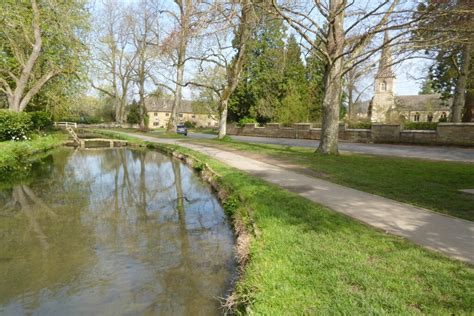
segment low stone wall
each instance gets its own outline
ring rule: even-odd
[[[345,124],[340,124],[339,129],[339,139],[343,141],[365,143],[381,143],[443,145],[474,146],[474,123],[439,123],[436,130],[404,130],[402,125],[378,124],[373,124],[371,129],[349,129]],[[228,135],[238,135],[282,138],[305,139],[320,139],[321,135],[321,128],[313,128],[311,124],[305,123],[294,124],[293,127],[283,127],[277,123],[270,123],[263,127],[257,125],[258,124],[247,124],[243,127],[238,127],[234,124],[229,124],[227,129]]]
[[[139,124],[124,123],[106,122],[108,123],[90,124],[78,124],[76,125],[80,128],[132,128],[137,129],[140,127]]]

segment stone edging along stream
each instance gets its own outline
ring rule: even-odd
[[[242,215],[238,210],[238,206],[242,201],[240,197],[233,193],[230,187],[221,182],[221,176],[216,172],[207,164],[190,154],[179,152],[179,147],[174,149],[168,146],[144,141],[147,149],[155,149],[174,158],[178,159],[196,171],[199,177],[210,185],[212,189],[217,195],[218,199],[223,207],[227,216],[231,219],[232,226],[236,237],[235,251],[237,262],[237,269],[236,274],[232,282],[232,289],[228,296],[221,299],[221,303],[226,313],[231,313],[239,307],[246,304],[239,296],[236,290],[237,283],[242,277],[246,266],[250,258],[250,245],[252,238],[257,235],[257,230],[253,223],[246,223]],[[131,143],[132,146],[144,147],[144,146]]]

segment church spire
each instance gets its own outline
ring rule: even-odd
[[[395,78],[395,75],[392,69],[392,63],[393,63],[391,50],[390,45],[390,40],[388,32],[388,30],[386,30],[384,36],[384,45],[382,49],[380,62],[378,71],[376,75],[376,78]]]

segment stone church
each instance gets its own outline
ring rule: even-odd
[[[398,123],[406,121],[415,122],[432,122],[445,121],[449,115],[452,101],[450,100],[442,100],[439,94],[413,95],[395,96],[394,92],[395,86],[395,75],[392,69],[392,58],[390,46],[386,45],[382,51],[378,71],[375,76],[374,93],[372,100],[368,101],[355,103],[352,111],[357,118],[368,118],[375,123]],[[388,34],[386,31],[384,40],[386,44],[389,41]]]

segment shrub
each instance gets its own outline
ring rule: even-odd
[[[435,122],[408,122],[404,123],[403,129],[408,130],[436,130],[437,126],[437,123]]]
[[[257,123],[257,120],[254,118],[249,117],[245,117],[241,119],[240,119],[237,125],[240,127],[242,127],[246,125],[246,124],[253,123]]]
[[[48,113],[43,111],[36,111],[38,112],[33,112],[29,113],[30,117],[31,117],[32,127],[35,130],[44,130],[52,128],[53,124],[53,122]]]
[[[185,123],[184,121],[184,126],[187,128],[195,128],[196,125],[195,122],[187,121]]]
[[[359,129],[371,129],[372,125],[372,123],[370,122],[357,122],[355,123],[350,123],[348,124],[348,128]]]
[[[0,110],[0,141],[13,140],[26,140],[30,134],[33,129],[33,124],[30,115],[26,113],[21,112],[19,113],[6,110]]]

